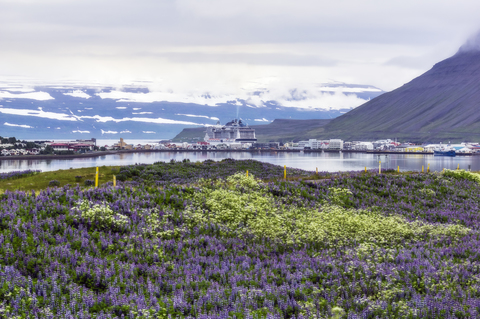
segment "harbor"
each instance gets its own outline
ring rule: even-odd
[[[345,171],[378,170],[380,161],[383,169],[390,169],[404,171],[413,171],[422,172],[422,165],[425,171],[429,166],[431,172],[458,168],[468,170],[480,171],[480,159],[476,156],[468,156],[446,157],[429,154],[380,153],[353,151],[322,151],[278,150],[253,150],[249,151],[233,150],[204,151],[200,150],[153,150],[143,151],[133,150],[125,151],[97,152],[81,155],[48,155],[13,157],[2,157],[0,161],[0,173],[29,169],[48,171],[84,167],[119,166],[137,164],[151,164],[157,162],[181,161],[188,160],[193,162],[209,160],[220,161],[227,158],[240,159],[253,159],[267,163],[313,171]]]

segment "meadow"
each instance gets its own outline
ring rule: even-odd
[[[283,179],[284,168],[251,160],[243,161],[228,159],[220,162],[206,161],[201,163],[175,162],[107,168],[100,187],[85,186],[78,178],[54,175],[61,186],[47,187],[52,174],[33,172],[19,172],[0,180],[0,317],[12,318],[480,318],[480,175],[464,171],[447,171],[442,174],[376,172],[318,173],[287,168],[288,181]],[[42,182],[32,189],[26,190],[32,178]],[[117,175],[117,185],[113,186],[110,177]]]

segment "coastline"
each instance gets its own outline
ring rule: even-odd
[[[262,153],[269,153],[273,152],[282,153],[298,153],[302,152],[307,153],[319,153],[323,152],[332,153],[336,153],[340,152],[345,153],[359,153],[381,155],[398,154],[421,155],[433,155],[433,153],[427,152],[417,152],[379,151],[338,150],[279,150],[269,149],[247,150],[228,149],[224,150],[195,150],[173,149],[161,150],[126,150],[104,151],[100,151],[82,154],[62,155],[29,155],[7,156],[0,156],[0,161],[17,160],[49,160],[47,159],[56,160],[69,159],[84,158],[97,157],[109,155],[135,153],[173,152],[178,153],[185,152],[189,153],[196,152],[239,152]],[[478,154],[460,153],[456,156],[473,156]]]

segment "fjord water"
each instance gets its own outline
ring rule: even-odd
[[[179,161],[186,159],[195,162],[209,159],[217,161],[227,158],[240,159],[252,159],[273,164],[313,171],[317,170],[333,172],[340,171],[355,171],[367,169],[378,169],[380,160],[383,169],[395,169],[399,167],[401,171],[421,171],[423,165],[426,172],[428,164],[431,171],[440,171],[444,168],[449,169],[456,169],[458,165],[463,169],[480,170],[480,156],[435,157],[431,155],[399,154],[380,155],[361,153],[331,152],[317,152],[313,153],[295,152],[216,152],[212,151],[184,152],[164,152],[125,153],[86,158],[36,160],[34,156],[25,160],[9,160],[3,157],[0,161],[0,172],[6,172],[29,169],[45,171],[53,171],[63,169],[103,166],[142,164],[150,164],[160,161],[166,162],[172,159]]]

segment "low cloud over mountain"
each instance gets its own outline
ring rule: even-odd
[[[0,136],[17,136],[21,138],[74,138],[90,136],[98,137],[124,134],[130,138],[151,138],[153,134],[159,138],[172,138],[185,127],[206,126],[216,124],[217,120],[223,123],[235,118],[241,118],[251,125],[270,122],[278,118],[306,119],[311,118],[334,118],[383,93],[381,89],[371,86],[340,83],[331,83],[306,86],[302,88],[292,88],[261,83],[252,83],[250,87],[242,89],[242,94],[206,92],[177,93],[173,91],[154,91],[145,86],[136,85],[118,88],[72,84],[52,85],[33,84],[29,86],[19,83],[0,83],[0,111],[3,120],[0,124]]]

